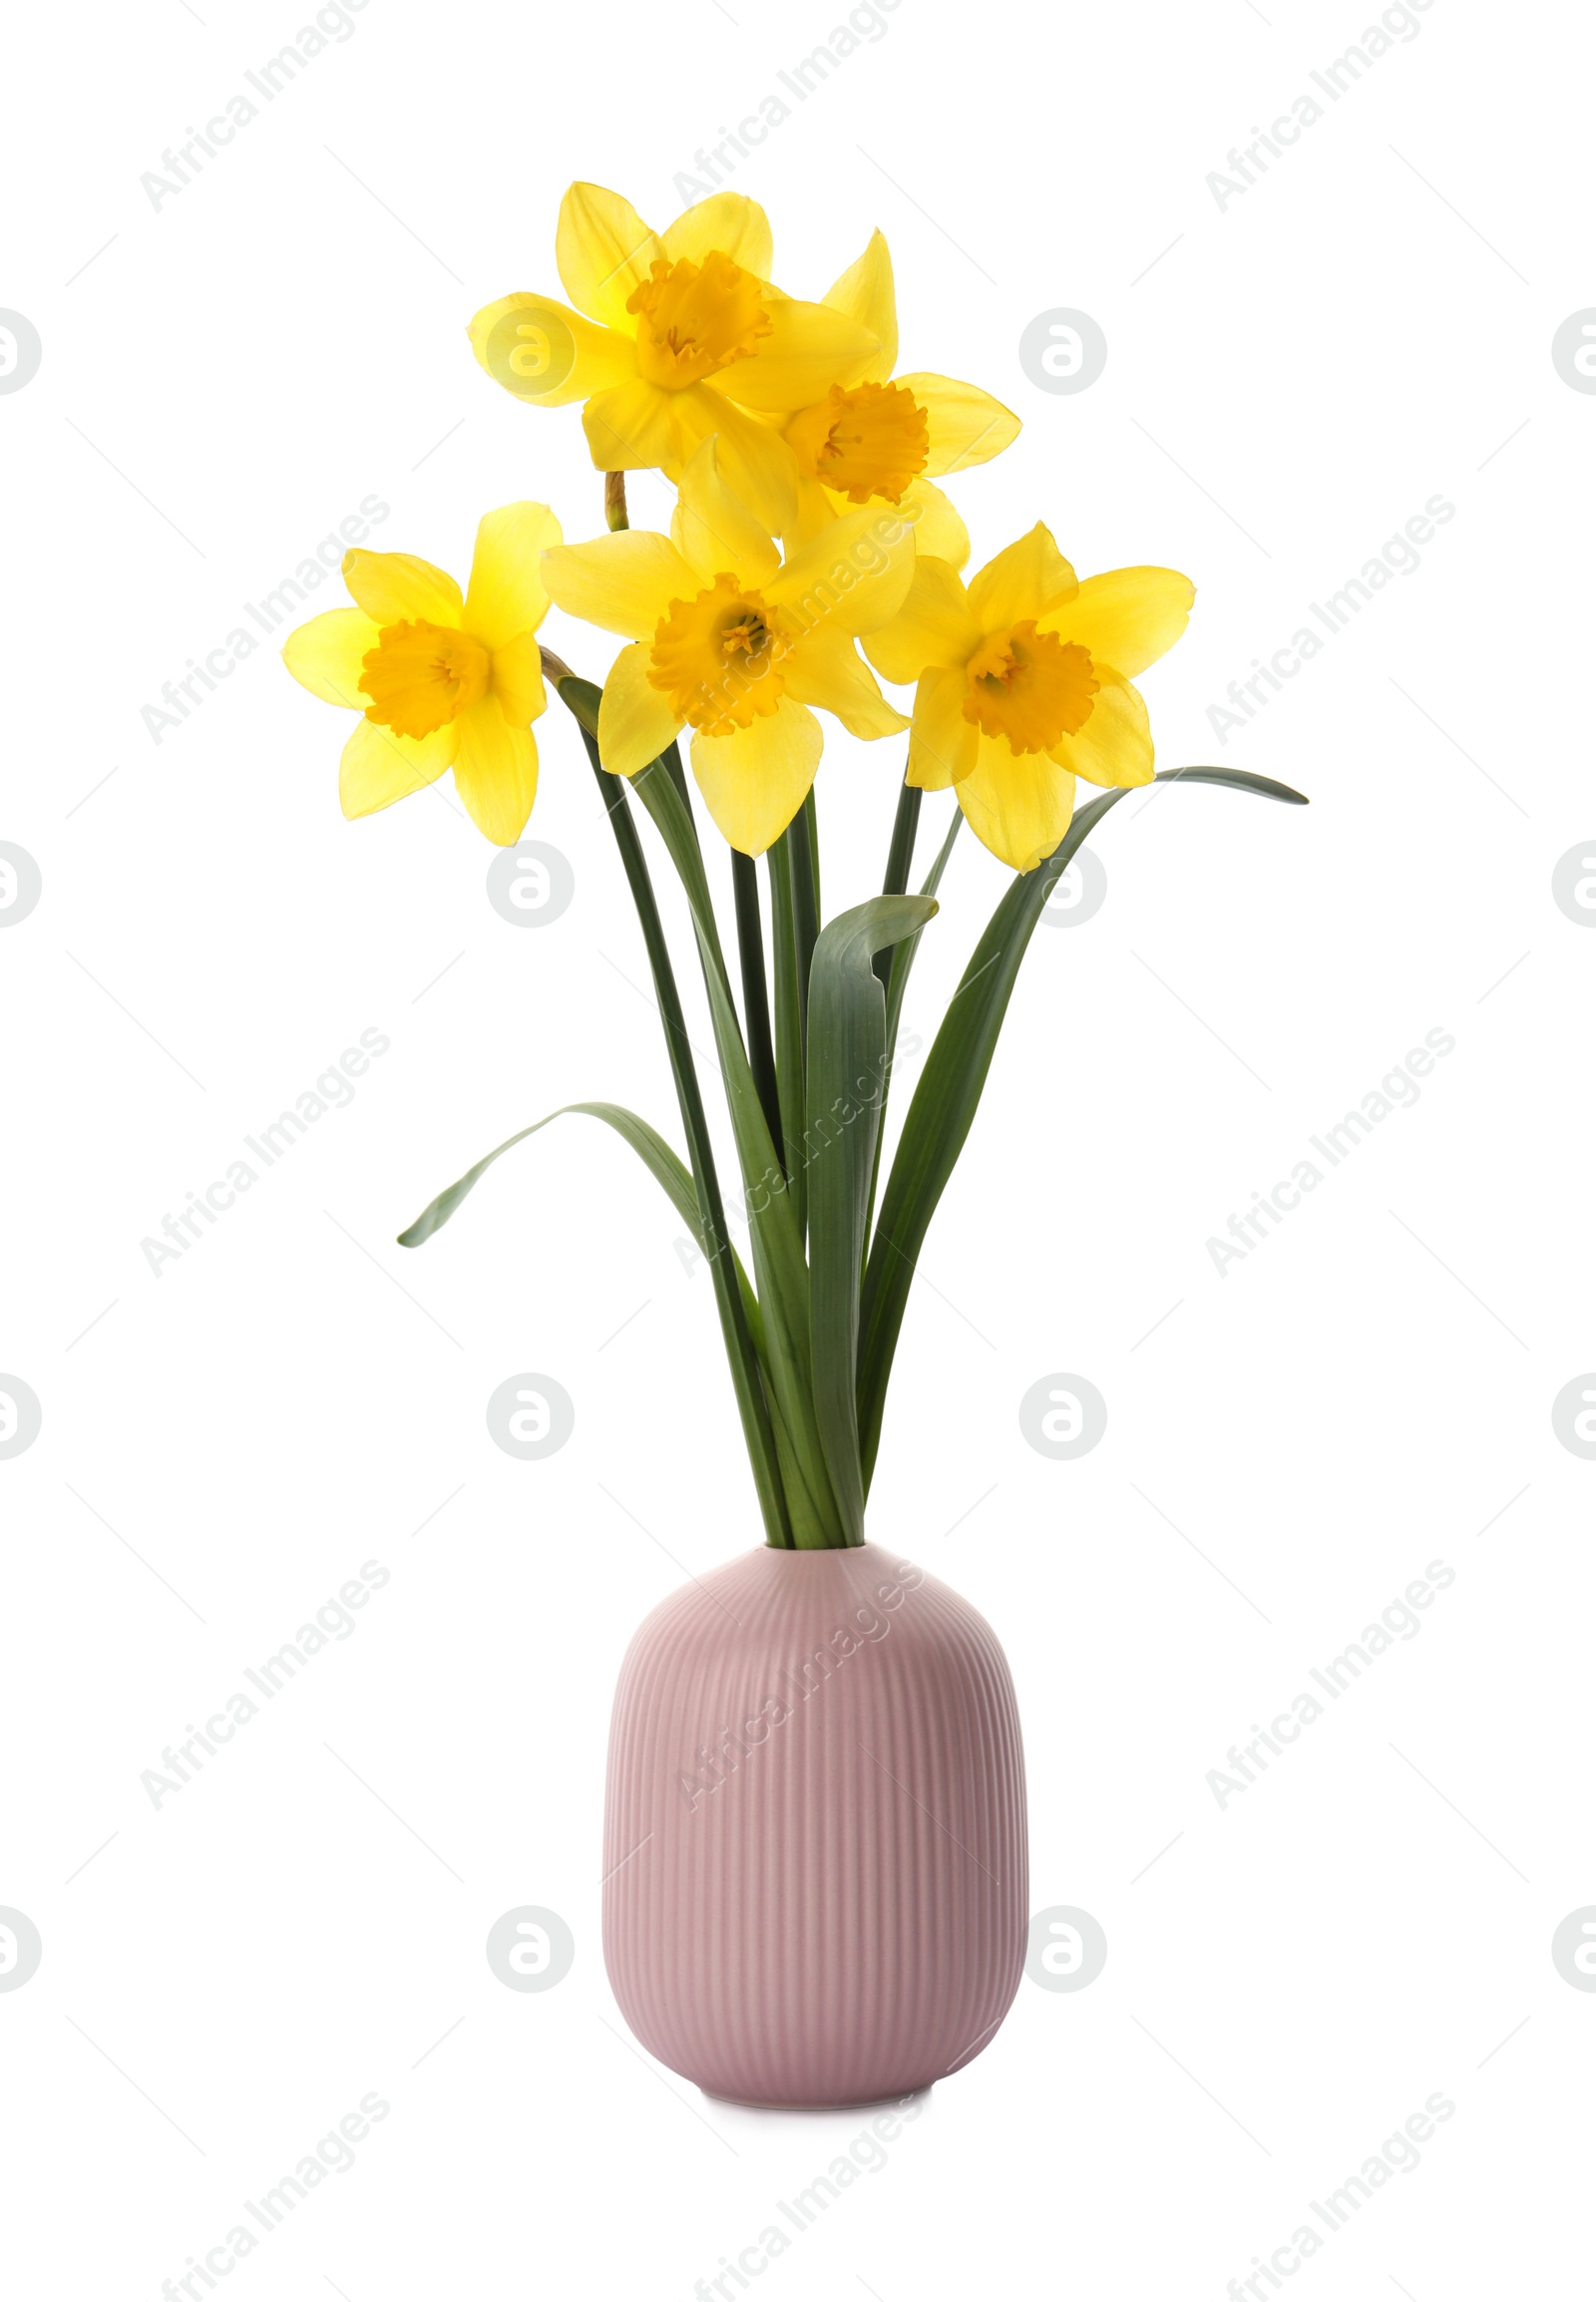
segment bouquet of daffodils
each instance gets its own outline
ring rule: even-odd
[[[603,493],[606,533],[571,546],[547,505],[515,502],[481,520],[467,589],[421,557],[352,549],[342,564],[353,605],[321,614],[291,634],[283,660],[312,694],[359,714],[340,758],[340,804],[351,819],[385,807],[452,770],[462,805],[491,842],[516,845],[536,802],[540,758],[533,730],[553,687],[576,722],[608,814],[652,967],[687,1157],[635,1112],[602,1101],[568,1107],[608,1124],[631,1146],[693,1232],[707,1260],[767,1542],[788,1550],[859,1546],[897,1341],[923,1240],[972,1124],[1022,957],[1052,888],[1091,829],[1126,790],[1157,780],[1146,706],[1133,680],[1182,635],[1194,594],[1184,575],[1142,566],[1080,579],[1041,522],[965,580],[971,539],[941,482],[1007,449],[1019,421],[979,386],[920,371],[897,375],[898,323],[890,253],[880,232],[819,303],[793,299],[771,283],[771,228],[755,201],[722,191],[655,234],[617,193],[577,184],[560,207],[555,260],[571,303],[518,291],[477,314],[470,339],[485,371],[519,399],[544,407],[577,403]],[[958,829],[963,821],[1016,875],[981,938],[928,1056],[883,1185],[879,1170],[891,1061],[905,988]],[[814,788],[824,740],[819,710],[871,742],[908,732],[907,758],[880,896],[824,921]],[[753,1270],[735,1253],[681,1005],[631,797],[651,819],[691,911],[736,1151]],[[599,689],[538,643],[550,602],[623,642]],[[738,951],[733,980],[679,739],[688,729],[692,784],[729,851]],[[627,527],[624,473],[657,468],[678,492],[668,536]],[[953,788],[959,808],[918,893],[908,893],[923,792]],[[486,1169],[547,1118],[493,1151],[429,1206],[401,1239],[416,1247],[447,1221]],[[1301,803],[1288,787],[1238,771],[1189,766],[1170,775]],[[877,679],[913,693],[900,711]],[[768,873],[768,935],[755,862]],[[1102,789],[1077,809],[1077,778]]]

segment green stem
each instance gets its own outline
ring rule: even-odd
[[[884,895],[901,895],[907,891],[919,820],[922,791],[908,782],[907,777],[900,791],[891,838],[883,889]],[[895,947],[878,952],[874,963],[875,971],[885,990],[890,976]]]
[[[772,1043],[757,873],[752,858],[732,848],[731,860],[745,1020],[745,1033],[751,1071],[771,1135],[784,1168],[783,1135],[775,1058]]]
[[[774,1433],[748,1318],[735,1279],[719,1185],[688,1035],[655,898],[623,782],[603,769],[597,746],[597,692],[566,672],[554,682],[579,725],[617,846],[643,934],[686,1138],[703,1233],[702,1248],[709,1262],[732,1377],[768,1543],[774,1547],[794,1548]]]
[[[903,999],[920,941],[919,932],[895,948],[890,955],[891,965],[886,987],[885,1042],[888,1058],[877,1126],[867,1210],[867,1240],[874,1219],[885,1130],[885,1121]],[[964,817],[957,803],[953,809],[949,831],[920,892],[927,896],[936,896]],[[903,862],[906,879],[910,860],[907,853]],[[897,851],[897,827],[892,848]]]
[[[792,820],[784,836],[789,862],[799,1020],[803,1043],[807,1048],[807,1025],[809,986],[814,947],[818,937],[819,890],[813,833],[814,819],[810,804],[811,798]]]
[[[791,868],[786,834],[767,854],[773,957],[776,1062],[784,1165],[789,1181],[789,1193],[802,1243],[807,1230],[807,1187],[803,1151],[806,1103],[806,1078],[793,917]]]
[[[824,916],[821,892],[821,876],[817,805],[812,785],[803,802],[802,814],[809,846],[814,909],[817,922],[822,921]]]
[[[809,1307],[809,1274],[785,1179],[748,1064],[701,854],[673,783],[655,761],[632,778],[632,790],[659,832],[686,894],[703,955],[712,1025],[744,1186],[764,1342],[763,1367],[770,1383],[771,1412],[780,1437],[784,1430],[800,1480],[790,1478],[786,1489],[795,1547],[832,1547],[846,1542],[820,1438],[813,1391]]]

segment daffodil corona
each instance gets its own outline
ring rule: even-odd
[[[546,553],[543,579],[556,604],[632,642],[617,656],[604,685],[598,737],[602,764],[613,773],[634,776],[658,757],[686,726],[692,728],[691,767],[711,814],[730,846],[757,857],[785,830],[811,788],[823,738],[810,706],[829,710],[853,735],[874,740],[909,724],[886,700],[855,648],[855,636],[882,626],[902,608],[915,570],[913,529],[887,507],[866,507],[828,523],[816,540],[785,561],[771,537],[727,486],[708,441],[683,473],[669,537],[632,530]]]
[[[772,419],[860,380],[878,356],[878,339],[860,319],[833,304],[795,301],[769,282],[773,240],[764,210],[743,194],[723,192],[697,204],[656,235],[618,193],[580,183],[563,199],[557,235],[556,264],[575,309],[544,296],[518,291],[483,308],[470,323],[473,349],[484,368],[518,398],[548,407],[579,401],[595,467],[606,470],[656,468],[676,480],[705,439],[719,439],[721,470],[771,532],[784,534],[796,516],[798,467]]]
[[[1145,706],[1131,679],[1171,647],[1184,629],[1195,591],[1186,576],[1158,568],[1125,569],[1081,581],[1040,523],[965,583],[954,568],[932,556],[918,559],[912,589],[898,618],[865,640],[866,653],[884,678],[916,687],[907,775],[911,784],[926,791],[954,786],[963,813],[985,845],[1017,872],[1028,872],[1056,848],[1072,820],[1076,776],[1102,786],[1129,787],[1152,780],[1154,753]]]
[[[547,506],[521,502],[489,514],[481,521],[467,594],[445,572],[411,555],[351,550],[341,567],[354,606],[325,612],[292,632],[282,656],[293,677],[322,699],[362,714],[341,755],[339,797],[346,818],[368,815],[433,782],[452,766],[458,795],[477,827],[498,845],[512,845],[521,837],[536,797],[539,762],[531,723],[546,707],[537,630],[550,604],[539,574],[541,552],[561,541],[560,525]]]
[[[800,476],[794,530],[806,539],[846,506],[876,501],[901,506],[916,528],[918,550],[963,569],[971,551],[968,533],[950,499],[932,480],[988,462],[1012,443],[1021,428],[1017,417],[979,387],[925,371],[893,378],[899,335],[894,276],[888,244],[878,229],[861,257],[833,285],[822,301],[872,333],[879,347],[856,384],[834,384],[822,399],[789,410],[783,420],[783,437],[793,452]]]

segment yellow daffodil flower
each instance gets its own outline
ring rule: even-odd
[[[901,683],[917,681],[907,779],[924,790],[954,786],[967,821],[989,849],[1019,873],[1030,870],[1056,847],[1072,819],[1076,775],[1098,785],[1128,787],[1152,780],[1154,754],[1145,705],[1130,679],[1162,655],[1183,633],[1195,591],[1186,576],[1160,568],[1128,568],[1080,581],[1040,523],[977,574],[968,588],[954,568],[930,556],[918,559],[912,589],[898,618],[865,640],[866,653],[885,678]]]
[[[881,347],[855,384],[834,383],[825,395],[785,413],[782,432],[797,461],[800,479],[795,533],[805,539],[846,506],[878,501],[901,506],[916,528],[917,550],[963,569],[970,555],[969,535],[949,499],[931,480],[989,461],[1011,443],[1020,431],[1019,418],[976,386],[924,371],[892,379],[898,353],[898,325],[893,268],[886,240],[878,228],[864,253],[835,283],[822,301],[874,334]]]
[[[530,724],[546,707],[537,630],[550,604],[540,575],[541,553],[562,541],[560,525],[548,507],[528,501],[490,512],[480,523],[467,594],[446,573],[414,555],[350,550],[341,567],[354,606],[327,611],[293,631],[281,653],[293,677],[322,700],[363,713],[341,754],[339,790],[346,818],[368,815],[433,782],[452,766],[458,795],[480,831],[502,847],[517,843],[532,811],[538,780],[538,753]]]
[[[634,776],[690,725],[692,771],[711,815],[731,847],[757,857],[785,830],[808,794],[821,755],[823,734],[809,706],[827,709],[853,734],[870,740],[902,730],[909,722],[886,701],[855,648],[855,636],[886,624],[903,606],[916,564],[913,528],[885,505],[851,510],[785,562],[769,534],[725,483],[711,439],[697,451],[682,476],[670,537],[630,530],[545,553],[542,578],[557,605],[632,642],[617,655],[603,688],[598,735],[600,757],[610,772]]]
[[[656,235],[618,193],[579,183],[568,190],[560,210],[556,252],[559,274],[576,310],[542,295],[515,293],[486,306],[471,322],[472,347],[484,368],[518,398],[549,406],[580,401],[594,465],[602,470],[657,468],[676,481],[704,439],[719,435],[722,470],[770,530],[782,533],[794,515],[797,471],[791,451],[767,418],[824,398],[833,386],[854,383],[877,355],[876,338],[856,317],[839,307],[792,300],[770,284],[771,231],[763,209],[741,193],[717,192]]]

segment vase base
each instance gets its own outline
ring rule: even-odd
[[[735,2107],[800,2114],[819,2114],[899,2108],[908,2102],[930,2097],[934,2081],[900,2094],[875,2095],[839,2102],[823,2102],[761,2101],[718,2094],[706,2087],[699,2090],[707,2100]]]

